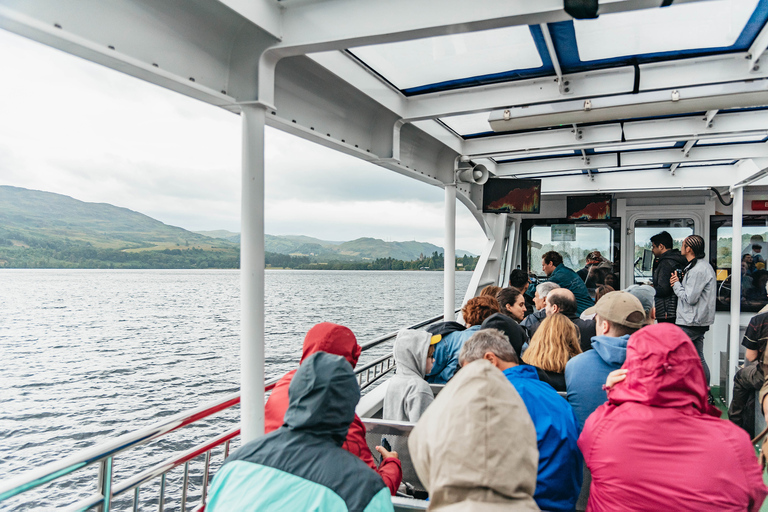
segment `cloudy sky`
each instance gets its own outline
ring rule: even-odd
[[[61,193],[86,202],[104,202],[135,210],[172,225],[191,230],[239,230],[240,130],[239,116],[0,30],[0,65],[4,78],[0,83],[0,184]],[[266,159],[266,232],[270,234],[302,234],[329,240],[349,240],[364,236],[386,239],[427,241],[443,246],[443,190],[401,176],[393,172],[268,128]],[[480,253],[485,239],[480,228],[460,202],[457,206],[457,248]]]

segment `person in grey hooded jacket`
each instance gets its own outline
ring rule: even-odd
[[[433,355],[434,347],[432,340],[439,341],[441,336],[434,336],[427,331],[409,330],[405,329],[399,332],[394,344],[394,357],[397,369],[395,375],[390,379],[384,401],[383,418],[388,420],[405,421],[415,423],[435,398],[429,385],[423,377],[430,371],[434,359]]]
[[[716,306],[717,284],[715,272],[705,259],[704,240],[700,235],[690,235],[683,242],[681,252],[689,264],[682,270],[684,276],[681,283],[676,274],[672,274],[670,281],[673,290],[678,298],[676,323],[691,339],[699,355],[705,374],[708,386],[710,382],[710,372],[703,352],[704,334],[714,322]]]

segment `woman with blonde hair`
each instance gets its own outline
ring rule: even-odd
[[[546,317],[534,335],[528,348],[523,355],[523,361],[544,371],[557,391],[566,391],[564,372],[566,364],[572,357],[582,352],[579,341],[579,330],[564,314],[556,313]]]

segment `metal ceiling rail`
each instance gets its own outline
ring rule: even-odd
[[[165,475],[174,468],[184,465],[184,483],[181,499],[185,506],[187,493],[189,461],[205,453],[204,483],[207,483],[211,459],[211,450],[225,443],[225,458],[231,440],[240,434],[239,428],[231,430],[184,452],[175,455],[115,485],[112,481],[114,458],[119,454],[141,446],[170,433],[232,407],[240,403],[240,392],[228,394],[218,400],[187,411],[181,412],[162,421],[108,441],[79,451],[70,456],[0,482],[0,502],[66,476],[96,463],[100,464],[98,492],[70,506],[67,510],[86,510],[97,506],[104,512],[109,510],[113,498],[134,489],[134,511],[138,508],[140,486],[156,478],[161,477],[161,505],[164,499]],[[361,389],[365,389],[395,368],[394,360],[389,353],[355,369]],[[399,331],[392,331],[360,345],[364,352],[394,339]],[[406,329],[418,329],[441,320],[444,315],[438,315],[410,326]],[[265,381],[265,391],[271,391],[280,378],[274,378]]]

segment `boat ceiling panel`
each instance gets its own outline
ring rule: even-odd
[[[531,29],[525,25],[470,33],[436,37],[393,43],[353,48],[348,51],[358,58],[374,71],[407,95],[421,92],[426,87],[443,89],[485,83],[490,81],[551,72],[552,68],[550,61],[545,68]]]
[[[580,61],[596,61],[636,55],[643,56],[651,54],[672,53],[690,50],[718,49],[723,50],[730,49],[737,43],[758,4],[758,0],[715,0],[698,4],[673,5],[662,9],[651,9],[627,13],[605,14],[594,20],[574,20],[573,24]]]

